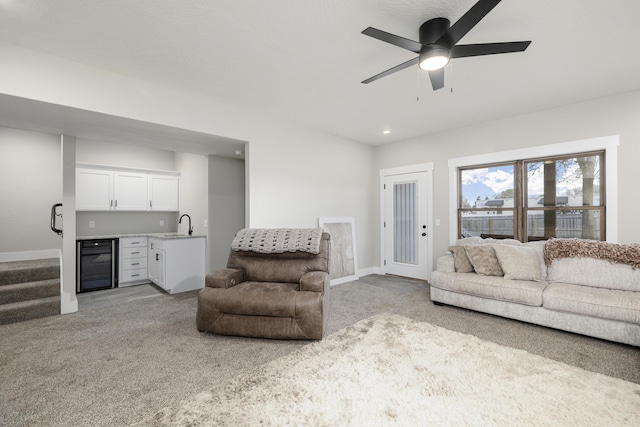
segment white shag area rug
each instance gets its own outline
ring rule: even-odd
[[[155,416],[139,424],[143,426],[190,425],[243,426],[413,426],[421,425],[544,426],[605,426],[640,425],[640,385],[594,373],[519,350],[502,346],[397,315],[383,314],[357,323],[326,338],[241,376],[178,406],[166,408]]]

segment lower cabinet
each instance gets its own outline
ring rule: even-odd
[[[205,237],[195,237],[193,238],[175,238],[171,239],[149,238],[148,247],[148,279],[171,294],[199,289],[203,288],[205,283]]]
[[[148,260],[147,248],[148,242],[147,237],[127,237],[125,238],[120,238],[119,251],[119,276],[118,287],[124,287],[144,283],[149,283],[147,266]]]

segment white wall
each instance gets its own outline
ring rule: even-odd
[[[208,212],[209,206],[207,201],[208,195],[208,182],[209,184],[208,171],[209,168],[207,156],[182,153],[175,153],[176,170],[180,172],[180,180],[179,201],[180,211],[178,217],[184,214],[188,214],[191,218],[191,222],[194,234],[203,235],[207,235],[208,229],[204,227],[205,223],[209,216]],[[177,227],[179,232],[184,233],[188,233],[188,218],[185,217]]]
[[[0,81],[0,93],[108,114],[222,136],[250,142],[251,148],[248,178],[249,226],[272,227],[280,226],[303,227],[316,226],[318,216],[355,216],[359,267],[364,268],[373,266],[372,216],[375,212],[371,191],[374,186],[375,173],[370,169],[375,154],[372,147],[328,135],[306,130],[275,119],[239,110],[198,94],[183,92],[85,65],[0,42],[0,54],[3,77]]]
[[[127,144],[124,140],[122,144],[77,138],[76,147],[76,158],[78,163],[89,163],[114,166],[171,171],[176,171],[176,164],[175,153],[171,151],[147,148]]]
[[[138,233],[161,233],[178,231],[178,215],[174,212],[91,212],[79,211],[76,215],[76,232],[78,236],[93,236]],[[135,146],[131,145],[77,138],[76,143],[76,162],[81,163],[89,163],[113,166],[169,171],[176,171],[176,152]],[[94,228],[89,228],[89,221],[94,222]]]
[[[208,259],[210,271],[226,267],[231,243],[237,231],[245,227],[245,163],[243,159],[237,159],[214,156],[209,156],[209,192],[208,196],[209,210],[209,255]]]
[[[0,254],[30,251],[61,250],[63,240],[50,229],[50,219],[51,205],[62,202],[61,142],[59,136],[6,128],[0,128],[0,207]],[[57,226],[62,228],[62,220],[58,217]]]
[[[618,234],[620,243],[640,242],[640,229],[637,225],[636,217],[640,207],[640,197],[635,187],[638,180],[637,170],[640,157],[640,128],[637,123],[640,109],[640,91],[624,94],[492,122],[379,147],[376,151],[376,169],[403,166],[416,163],[434,162],[434,219],[441,219],[441,227],[435,227],[434,259],[443,254],[449,242],[449,198],[448,159],[584,139],[620,134],[619,161],[617,170],[608,170],[607,174],[618,174]],[[375,220],[379,221],[379,211]],[[375,243],[379,241],[376,233]]]

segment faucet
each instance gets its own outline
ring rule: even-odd
[[[193,228],[191,225],[191,219],[189,215],[188,214],[184,214],[180,216],[179,221],[179,225],[181,222],[183,217],[187,217],[189,221],[189,225],[188,234],[191,235],[193,234]]]

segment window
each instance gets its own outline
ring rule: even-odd
[[[458,198],[457,209],[458,237],[478,236],[500,238],[514,238],[522,241],[545,240],[554,237],[605,240],[606,223],[604,174],[605,160],[605,151],[595,151],[574,154],[524,159],[500,163],[457,167]]]

